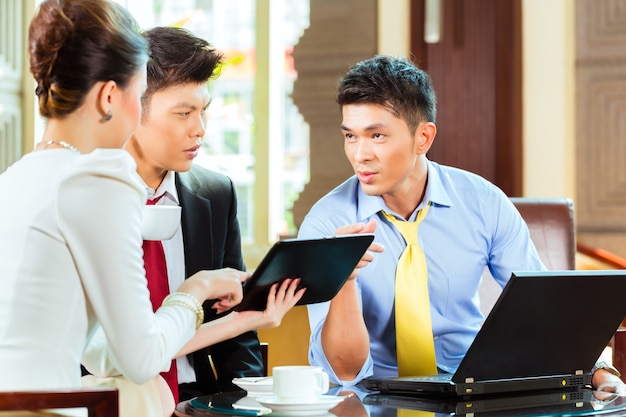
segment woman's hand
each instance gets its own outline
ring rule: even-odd
[[[260,328],[276,327],[280,324],[284,316],[303,296],[305,289],[297,289],[301,279],[287,279],[280,284],[275,284],[270,288],[265,311],[251,311],[233,312],[211,321],[205,323],[196,331],[196,335],[174,357],[179,357],[206,347],[237,336],[248,331]],[[236,303],[227,303],[221,300],[211,306],[221,313],[232,308]]]
[[[249,277],[249,274],[232,268],[224,268],[215,270],[206,270],[200,271],[185,280],[177,291],[189,293],[194,296],[201,302],[208,299],[219,299],[220,307],[225,311],[240,303],[243,296],[242,282],[246,281]]]
[[[272,284],[268,295],[266,307],[265,311],[253,311],[253,310],[238,312],[238,319],[249,322],[253,329],[275,327],[279,326],[284,316],[302,297],[306,289],[305,288],[297,289],[300,282],[299,278],[295,279],[286,279],[281,283]],[[226,310],[219,311],[221,306],[216,302],[212,307],[218,309],[218,313]]]

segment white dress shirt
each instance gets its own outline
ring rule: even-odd
[[[182,227],[180,225],[173,237],[168,240],[162,240],[163,247],[166,259],[168,277],[170,292],[175,292],[183,282],[185,278],[185,266],[184,247],[182,231]],[[169,170],[156,191],[146,186],[149,200],[163,196],[155,203],[158,205],[180,205],[178,195],[175,184],[175,173]],[[179,383],[187,383],[196,381],[195,372],[186,356],[176,358]]]

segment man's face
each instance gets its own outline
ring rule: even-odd
[[[205,132],[208,105],[210,101],[206,83],[189,83],[169,87],[153,94],[150,100],[148,111],[142,119],[134,134],[136,142],[140,148],[142,163],[151,165],[156,169],[184,172],[190,169],[194,158],[198,155],[199,148]]]
[[[401,194],[412,189],[416,163],[418,158],[416,141],[410,132],[406,123],[383,106],[374,104],[351,104],[342,106],[343,119],[342,124],[345,152],[358,178],[365,193],[369,195],[392,196]]]

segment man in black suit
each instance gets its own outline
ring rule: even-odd
[[[193,165],[189,171],[175,174],[175,184],[182,210],[181,222],[183,239],[186,278],[201,270],[211,270],[229,267],[239,270],[245,270],[241,251],[240,234],[236,211],[237,205],[235,190],[232,181],[226,176]],[[256,331],[252,330],[233,338],[192,353],[186,358],[195,370],[196,382],[179,383],[180,401],[204,394],[239,389],[231,383],[233,378],[247,376],[262,376],[264,372],[260,346]],[[204,304],[206,322],[217,318],[217,312],[210,308],[211,303]]]
[[[183,29],[158,27],[144,33],[150,44],[151,56],[147,69],[147,89],[142,99],[142,119],[135,133],[125,147],[136,160],[138,173],[146,184],[149,199],[159,198],[157,204],[177,204],[182,206],[182,227],[171,240],[162,241],[166,257],[170,288],[177,288],[182,280],[201,270],[218,270],[224,267],[244,271],[237,211],[237,203],[234,185],[227,176],[191,164],[199,151],[205,132],[207,110],[210,100],[206,82],[215,75],[223,57],[205,41]],[[251,330],[233,338],[177,359],[179,397],[181,401],[198,395],[238,389],[231,382],[234,377],[261,376],[264,372],[259,341],[255,331]],[[208,301],[205,305],[205,321],[214,320],[218,315]]]

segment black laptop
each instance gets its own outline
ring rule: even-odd
[[[369,247],[374,238],[374,234],[350,234],[311,239],[287,239],[276,242],[270,249],[244,286],[244,294],[242,302],[232,309],[236,311],[253,310],[262,310],[266,308],[268,294],[271,286],[276,282],[280,282],[286,278],[301,278],[300,287],[306,287],[305,293],[296,305],[303,305],[328,301],[336,295]]]
[[[626,271],[551,271],[514,273],[484,323],[455,373],[416,377],[369,378],[362,381],[366,388],[387,393],[422,395],[446,395],[469,396],[551,389],[578,389],[591,384],[591,369],[626,315],[626,304],[622,302],[626,289]]]

